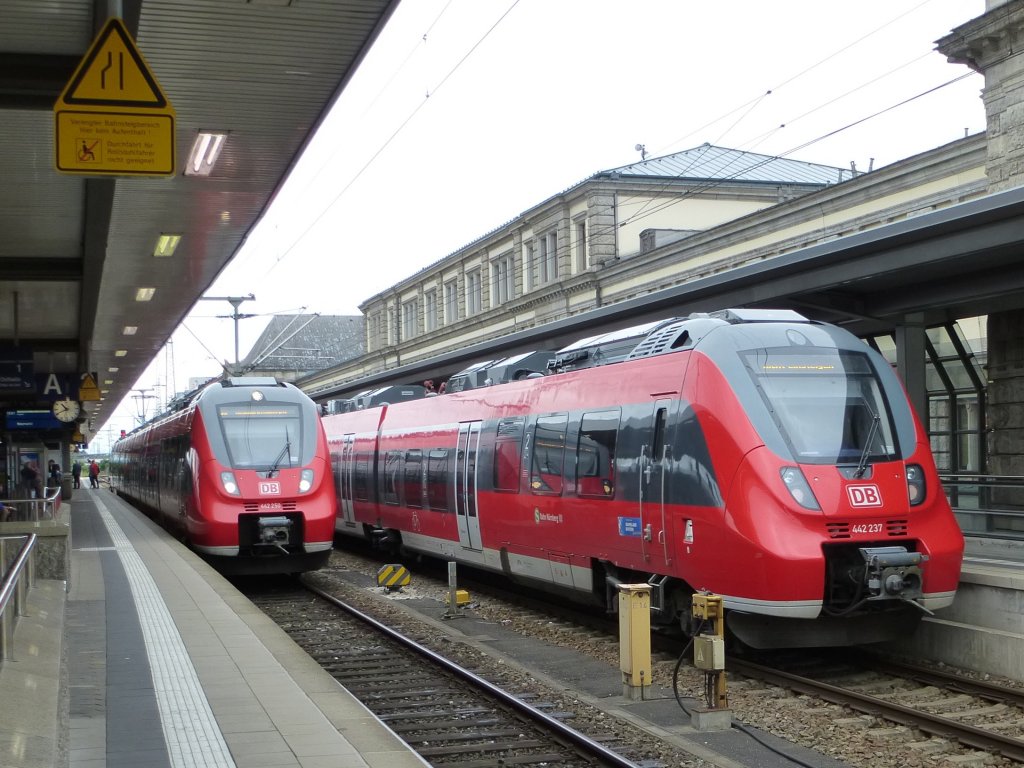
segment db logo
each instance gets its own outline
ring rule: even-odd
[[[259,482],[259,491],[260,495],[279,495],[281,491],[279,482]]]
[[[857,507],[875,507],[882,506],[881,496],[877,485],[859,485],[857,486],[847,486],[847,491],[848,497],[852,506]]]

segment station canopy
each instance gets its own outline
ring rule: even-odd
[[[106,399],[93,419],[99,428],[244,242],[395,8],[398,0],[5,0],[0,11],[0,140],[4,161],[0,214],[0,408],[30,407],[33,394],[25,391],[25,373],[54,374],[75,386],[83,374],[93,374]],[[211,170],[189,156],[196,145],[221,150]]]

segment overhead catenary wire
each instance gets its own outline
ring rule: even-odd
[[[268,273],[288,257],[302,240],[334,207],[374,163],[380,155],[408,125],[429,99],[429,95],[423,98],[369,159],[327,203],[311,223],[304,228],[274,260],[272,265],[267,269]],[[780,83],[772,90],[777,90],[795,81],[834,58],[841,53],[850,49],[901,18],[918,10],[935,0],[925,0],[845,45]],[[454,73],[459,69],[518,4],[516,0],[505,11],[459,60],[438,84],[428,93],[436,95]],[[726,132],[730,132],[743,123],[747,117],[769,93],[763,93],[729,112],[725,116],[735,116],[738,112],[743,112]],[[788,121],[790,125],[800,119],[837,101],[843,97],[834,97]],[[859,120],[809,141],[801,146],[807,146],[864,121]],[[589,247],[595,236],[606,236],[609,230],[589,230],[585,244]],[[560,260],[565,257],[565,252],[570,246],[567,238],[558,249],[556,257]],[[885,79],[888,73],[853,89],[849,93],[862,89],[872,83]],[[431,30],[452,3],[448,3],[430,26]],[[664,205],[673,204],[677,201],[652,208],[651,215],[664,209]],[[422,45],[421,36],[417,36],[416,50]],[[775,157],[784,157],[797,149],[793,149]],[[635,212],[629,221],[641,220]],[[758,143],[764,141],[765,134],[756,138]],[[768,135],[776,134],[781,129],[776,127]],[[711,125],[722,119],[718,118],[706,125]],[[404,61],[400,69],[407,65]],[[725,183],[716,180],[715,184]]]
[[[591,236],[595,238],[608,234],[612,230],[641,220],[699,194],[736,179],[742,174],[756,169],[778,159],[783,159],[805,148],[863,123],[972,76],[972,71],[883,108],[824,134],[813,138],[776,155],[768,156],[728,176],[704,181],[695,186],[658,204],[642,214],[632,216],[625,220],[609,226],[591,235],[588,232],[588,244]]]
[[[339,191],[314,219],[273,263],[267,273],[271,271],[290,254],[306,234],[322,220],[335,204],[352,186],[406,127],[426,104],[431,95],[436,95],[469,58],[513,10],[521,0],[514,0],[505,11],[469,49],[426,95],[353,176]]]

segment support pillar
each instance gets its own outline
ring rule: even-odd
[[[927,425],[929,415],[925,374],[926,350],[926,336],[922,314],[905,315],[904,322],[895,328],[895,338],[897,357],[897,372],[902,380],[909,399],[921,423]]]

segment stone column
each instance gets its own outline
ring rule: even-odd
[[[1024,54],[1024,0],[988,0],[985,14],[959,27],[937,42],[937,47],[951,62],[965,64],[986,77],[983,98],[987,120],[987,156],[986,171],[991,193],[1020,186],[1024,181]],[[989,433],[987,448],[989,473],[1005,475],[1024,475],[1024,310],[1014,310],[991,314],[988,319],[988,369],[987,408]]]
[[[903,321],[895,330],[895,338],[897,354],[897,373],[901,377],[909,399],[921,423],[925,425],[929,414],[925,373],[926,345],[923,318],[919,313],[905,316]]]

